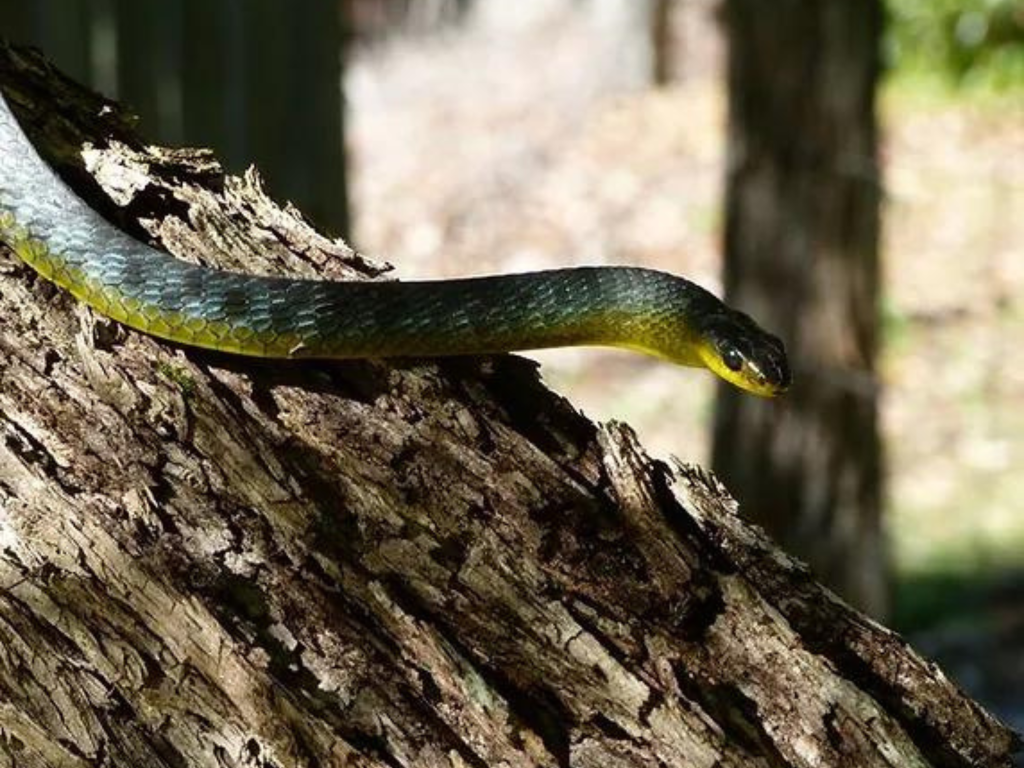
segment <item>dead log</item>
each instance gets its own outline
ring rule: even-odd
[[[592,424],[541,384],[534,364],[511,356],[435,361],[288,364],[240,359],[166,345],[95,316],[2,250],[0,277],[0,765],[9,766],[728,766],[1009,766],[1017,738],[891,633],[842,604],[738,515],[726,492],[702,470],[650,461],[626,426]],[[255,175],[227,178],[207,152],[144,146],[118,108],[62,77],[33,53],[0,47],[0,84],[35,140],[81,194],[128,229],[190,259],[251,271],[370,280],[382,268],[312,230],[296,212],[265,198]]]

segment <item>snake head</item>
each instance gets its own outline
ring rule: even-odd
[[[763,329],[750,317],[744,313],[723,306],[724,311],[716,312],[701,325],[698,354],[704,365],[725,380],[744,390],[763,397],[774,397],[786,391],[791,383],[791,375],[783,341]]]

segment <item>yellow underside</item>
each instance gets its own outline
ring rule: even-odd
[[[39,241],[28,236],[22,228],[13,223],[9,213],[0,214],[0,237],[11,245],[17,255],[45,278],[67,290],[78,299],[103,315],[132,328],[163,339],[192,346],[251,356],[282,358],[294,356],[299,347],[299,338],[293,334],[259,334],[248,328],[229,325],[166,311],[156,305],[125,296],[113,288],[91,279],[80,269],[69,267],[66,261],[54,255]]]

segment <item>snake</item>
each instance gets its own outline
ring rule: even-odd
[[[685,366],[706,368],[742,390],[768,398],[786,391],[791,379],[783,342],[691,280],[658,270],[627,266],[584,266],[475,277],[413,281],[379,280],[323,280],[240,273],[187,263],[120,230],[76,194],[38,153],[0,93],[0,238],[21,260],[101,314],[143,333],[183,345],[257,357],[289,359],[412,358],[495,353],[570,346],[606,346],[630,349]]]

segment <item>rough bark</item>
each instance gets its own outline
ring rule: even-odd
[[[19,766],[729,766],[1008,766],[1016,738],[890,632],[840,603],[738,516],[726,492],[701,470],[649,461],[627,427],[592,424],[541,385],[534,364],[509,356],[435,362],[262,363],[173,347],[110,324],[55,290],[3,250],[0,268],[0,765]],[[224,178],[208,153],[142,146],[108,106],[22,52],[0,48],[0,83],[53,161],[91,202],[182,256],[247,270],[364,279],[380,269],[264,197],[255,176]]]
[[[791,551],[808,560],[818,577],[856,605],[879,617],[886,616],[889,600],[887,559],[881,524],[883,472],[878,425],[879,386],[875,374],[878,339],[878,254],[880,189],[874,99],[877,80],[882,11],[879,0],[779,0],[768,14],[760,0],[728,0],[725,5],[729,45],[729,157],[726,202],[725,279],[727,297],[784,337],[794,364],[794,388],[784,401],[768,404],[720,390],[716,415],[713,466],[751,515]]]

